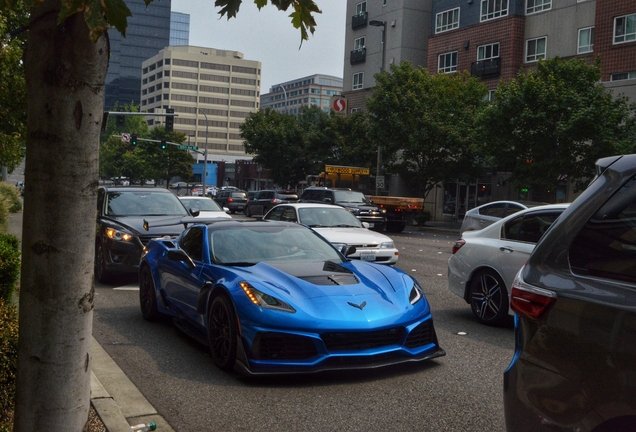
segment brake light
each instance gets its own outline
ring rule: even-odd
[[[452,248],[452,254],[454,254],[461,249],[461,247],[465,245],[465,240],[461,239],[460,239],[456,241],[455,242]]]
[[[272,202],[273,203],[277,203],[281,201],[277,199],[273,199]]]
[[[227,199],[228,202],[233,202],[233,198],[232,197],[228,197],[228,201]]]
[[[537,321],[551,308],[556,301],[556,294],[554,292],[533,286],[524,282],[521,274],[523,267],[514,280],[512,285],[510,306],[514,312],[521,316]]]

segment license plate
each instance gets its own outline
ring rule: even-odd
[[[361,251],[360,255],[360,259],[363,261],[374,261],[376,260],[376,256],[375,253],[368,251]]]

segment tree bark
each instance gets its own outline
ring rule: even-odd
[[[87,423],[90,401],[91,342],[94,292],[93,270],[96,193],[98,182],[98,161],[99,135],[103,110],[103,94],[109,54],[107,35],[102,36],[95,44],[91,42],[83,14],[75,14],[58,26],[57,21],[60,8],[59,0],[46,0],[31,11],[31,21],[25,59],[28,105],[26,166],[25,174],[27,187],[25,195],[19,315],[19,342],[15,431],[82,431]]]

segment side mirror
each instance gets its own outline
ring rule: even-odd
[[[184,262],[188,267],[188,268],[192,270],[196,267],[192,260],[183,250],[179,249],[172,249],[167,252],[167,258],[171,260]]]
[[[367,229],[369,229],[370,226],[368,222],[362,222],[362,226]]]
[[[195,217],[199,216],[200,212],[199,209],[192,208],[189,212],[193,217]]]
[[[326,203],[329,203],[329,205],[332,201],[332,199],[328,197],[326,197],[322,200]]]
[[[355,246],[345,246],[341,249],[341,253],[346,257],[347,257],[354,254],[357,250]]]
[[[230,209],[226,207],[223,207],[223,211],[226,213],[230,213]]]

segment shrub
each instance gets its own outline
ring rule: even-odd
[[[18,318],[17,309],[15,305],[0,300],[0,431],[12,431],[12,427],[15,393],[15,386],[17,366],[18,344]]]
[[[9,234],[0,234],[0,301],[10,302],[17,281],[19,276],[20,266],[20,258],[19,241],[17,237]]]
[[[414,219],[418,226],[424,226],[427,222],[431,220],[431,214],[429,210],[425,209],[421,210],[423,211],[416,213],[413,219]]]
[[[16,213],[22,210],[22,201],[20,197],[20,191],[17,187],[5,182],[0,182],[0,198],[8,203],[8,211],[11,213]]]

